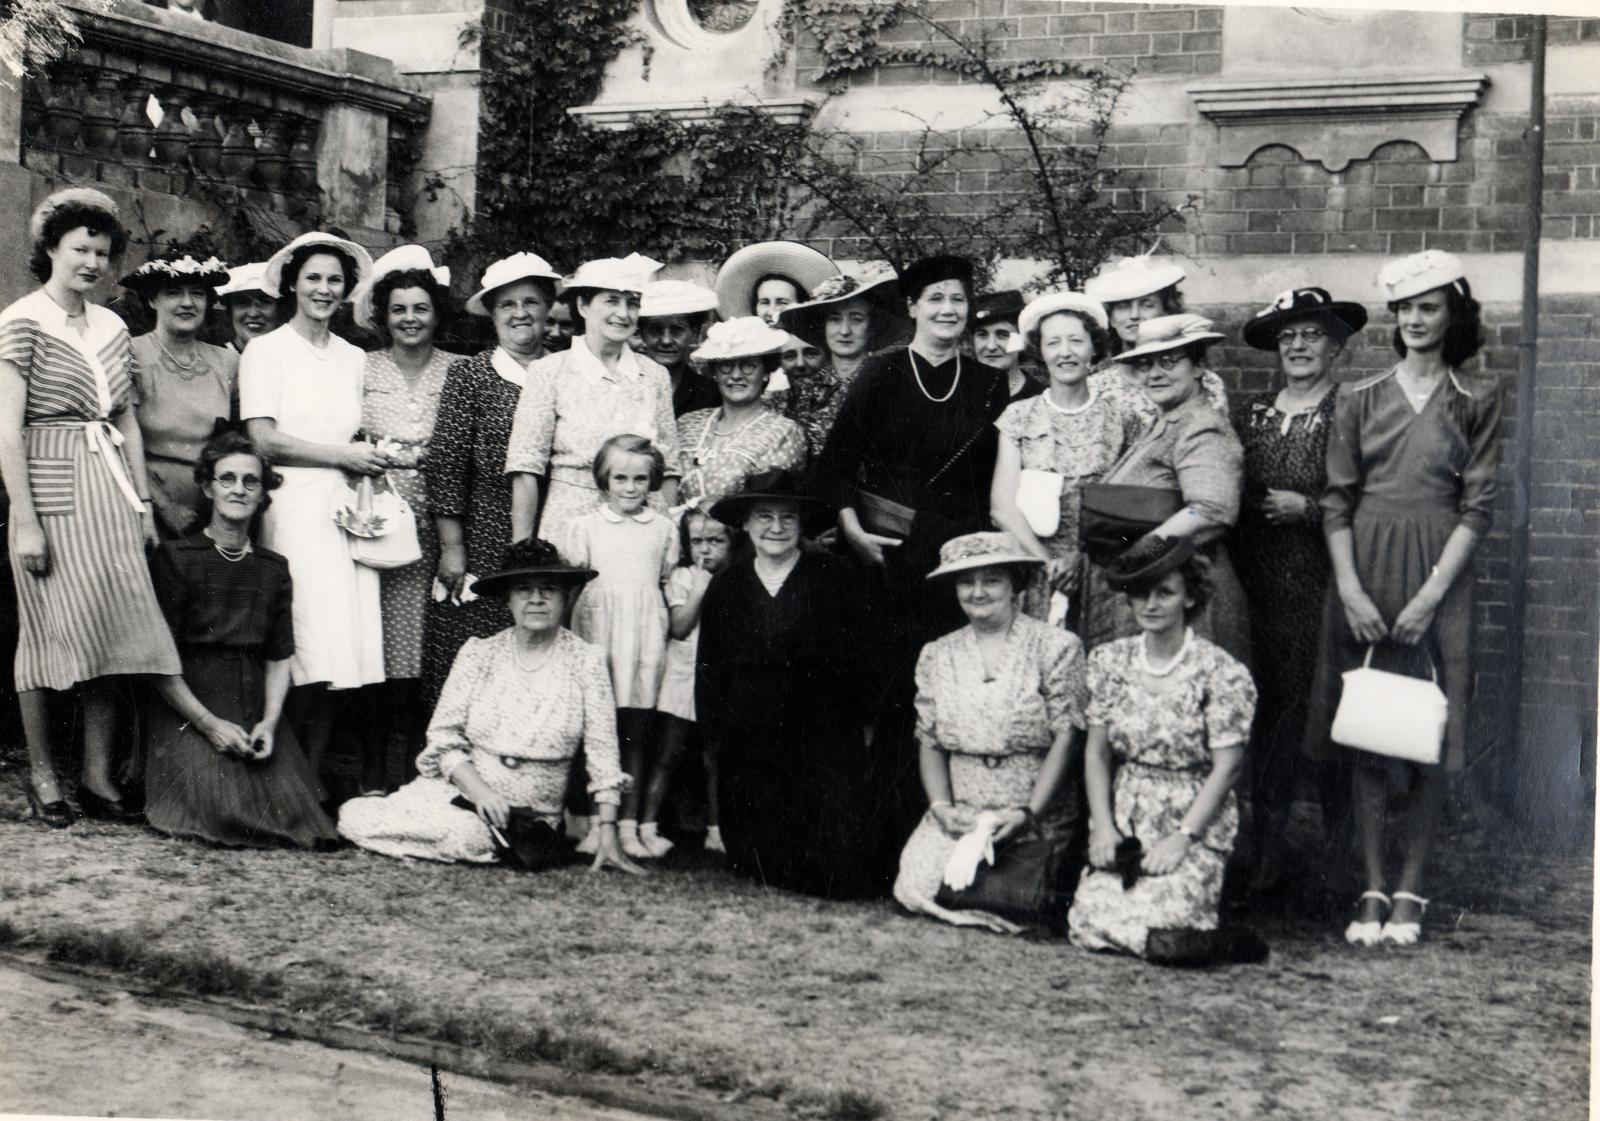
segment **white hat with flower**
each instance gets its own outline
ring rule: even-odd
[[[1138,358],[1181,348],[1194,343],[1209,343],[1226,339],[1225,335],[1214,330],[1214,322],[1210,319],[1199,315],[1187,314],[1164,316],[1141,321],[1135,347],[1116,355],[1116,361],[1126,363]]]
[[[637,253],[631,253],[625,258],[603,258],[584,262],[565,285],[566,291],[602,291],[606,290],[638,293],[642,295],[657,271],[663,267],[661,262]]]
[[[120,281],[121,286],[147,296],[165,284],[178,283],[193,284],[217,290],[229,281],[229,271],[226,262],[212,255],[202,260],[192,255],[171,253],[148,260]]]
[[[489,264],[483,273],[477,290],[465,303],[465,310],[471,315],[488,316],[490,312],[485,302],[486,297],[496,289],[521,280],[543,280],[558,290],[562,281],[561,276],[548,261],[534,253],[518,252]]]
[[[791,337],[787,332],[771,327],[758,316],[743,316],[713,324],[707,332],[705,340],[689,357],[698,364],[777,354],[787,346]]]
[[[1437,249],[1429,249],[1389,262],[1380,269],[1377,279],[1388,301],[1408,299],[1436,289],[1454,286],[1459,294],[1466,275],[1464,263],[1456,255]]]

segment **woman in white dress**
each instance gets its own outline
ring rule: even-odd
[[[377,475],[390,465],[373,444],[353,441],[361,425],[364,352],[331,334],[328,325],[342,301],[371,272],[372,260],[363,248],[331,234],[312,232],[295,239],[269,259],[265,280],[293,303],[292,317],[285,325],[252,341],[240,359],[240,414],[256,447],[275,461],[284,479],[261,523],[260,544],[287,558],[295,589],[293,616],[295,647],[290,681],[301,688],[305,728],[301,738],[314,771],[319,769],[330,737],[333,711],[328,691],[354,688],[384,680],[379,572],[354,563],[347,533],[331,520],[335,498],[348,486],[347,475]]]

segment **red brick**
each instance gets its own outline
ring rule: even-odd
[[[1388,252],[1393,255],[1400,255],[1420,252],[1423,247],[1423,235],[1419,232],[1393,232],[1388,235]]]
[[[1105,16],[1098,14],[1082,14],[1080,15],[1056,16],[1049,19],[1049,33],[1053,35],[1082,34],[1092,34],[1103,33],[1105,29]]]
[[[1136,13],[1124,11],[1111,11],[1106,17],[1106,29],[1108,33],[1123,33],[1135,31],[1137,27],[1137,18]]]
[[[1224,11],[1220,8],[1201,8],[1196,11],[1196,29],[1221,29],[1223,25]]]
[[[1200,54],[1195,56],[1195,74],[1208,74],[1221,73],[1221,53],[1215,54]]]
[[[1417,184],[1407,184],[1393,186],[1390,191],[1389,205],[1396,208],[1421,207],[1424,203],[1424,186]]]
[[[1182,36],[1181,49],[1187,52],[1198,53],[1206,53],[1217,52],[1221,51],[1221,33],[1217,31],[1198,31],[1191,33],[1187,33]]]

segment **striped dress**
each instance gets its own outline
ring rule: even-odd
[[[67,689],[76,683],[107,675],[181,673],[180,659],[155,597],[144,549],[141,508],[113,418],[135,403],[129,335],[120,317],[102,307],[87,305],[86,336],[70,327],[64,311],[41,289],[0,311],[0,358],[12,364],[26,382],[24,443],[30,492],[50,553],[50,570],[42,577],[23,571],[16,554],[15,521],[8,532],[8,550],[17,585],[20,632],[15,668],[15,689]]]

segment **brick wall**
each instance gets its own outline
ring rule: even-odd
[[[1528,60],[1531,56],[1532,17],[1525,15],[1515,16],[1484,13],[1465,16],[1463,62],[1469,66]],[[1548,16],[1547,21],[1547,44],[1554,45],[1600,40],[1600,19],[1569,16]]]

